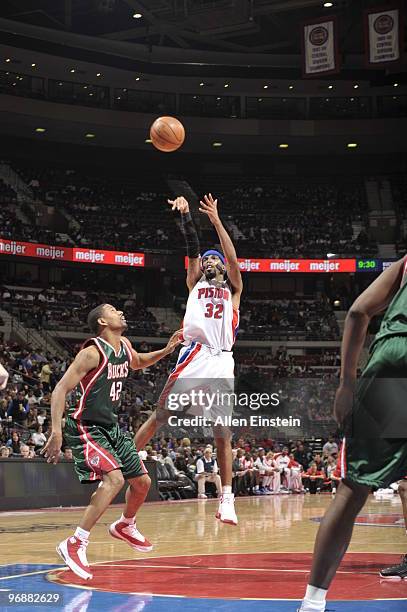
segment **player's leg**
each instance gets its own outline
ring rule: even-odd
[[[149,417],[141,426],[136,433],[134,438],[134,442],[135,446],[138,451],[142,450],[154,436],[157,431],[161,425],[157,413],[156,409]]]
[[[234,495],[232,492],[232,464],[233,462],[231,440],[231,433],[228,427],[218,426],[214,428],[214,440],[217,451],[217,461],[219,468],[222,487],[222,493],[220,500],[219,507],[216,516],[223,522],[229,524],[237,525],[238,521],[234,506]]]
[[[197,474],[196,477],[197,484],[198,490],[198,498],[202,499],[206,499],[207,497],[205,493],[206,474],[204,473],[202,474]]]
[[[331,503],[320,525],[315,543],[311,573],[305,597],[299,611],[304,612],[324,612],[326,603],[325,601],[327,590],[348,547],[351,538],[356,517],[363,506],[371,489],[365,486],[343,481],[334,499]]]
[[[385,568],[380,571],[380,577],[388,579],[407,579],[407,554],[403,555],[399,564]],[[399,484],[398,491],[402,502],[404,521],[405,531],[407,536],[407,479],[403,479]]]
[[[100,517],[105,511],[124,485],[124,479],[120,469],[116,469],[103,475],[103,479],[97,489],[91,497],[90,503],[85,510],[79,523],[73,535],[60,543],[57,547],[57,551],[74,573],[80,577],[86,579],[91,579],[92,576],[86,556],[86,549],[89,542],[90,532]]]
[[[74,534],[61,542],[57,547],[57,551],[73,572],[82,578],[87,579],[93,578],[86,557],[86,550],[89,540],[91,530],[99,518],[105,511],[123,486],[124,478],[121,470],[122,465],[111,444],[108,428],[96,426],[88,427],[68,417],[63,434],[73,453],[75,470],[82,483],[101,481],[99,486],[93,494]]]
[[[143,552],[149,552],[153,548],[150,542],[141,534],[136,525],[136,515],[139,509],[145,500],[151,485],[151,480],[143,463],[139,456],[132,440],[120,431],[117,425],[114,435],[115,450],[123,465],[123,474],[129,485],[126,491],[125,504],[121,517],[110,525],[109,530],[110,535],[125,542],[134,549]]]

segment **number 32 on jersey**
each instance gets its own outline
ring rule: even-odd
[[[216,304],[215,305],[211,302],[206,303],[206,308],[205,317],[208,318],[222,319],[223,315],[224,306],[222,303]]]

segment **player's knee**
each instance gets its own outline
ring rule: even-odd
[[[112,489],[119,490],[123,487],[125,481],[122,472],[119,470],[114,470],[105,475],[103,481],[105,486],[111,487]]]
[[[341,486],[338,490],[338,494],[339,492],[342,498],[344,495],[347,499],[347,502],[360,509],[364,504],[368,496],[371,491],[370,487],[369,487],[351,482],[346,479],[344,479],[341,484]]]
[[[402,480],[399,484],[398,488],[398,492],[400,496],[400,497],[405,498],[407,499],[407,480]]]
[[[129,483],[133,490],[135,490],[139,492],[141,491],[145,492],[149,490],[151,485],[151,479],[147,473],[143,475],[132,479]]]

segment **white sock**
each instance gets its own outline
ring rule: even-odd
[[[327,589],[318,588],[308,584],[306,591],[300,610],[302,612],[325,612]]]
[[[89,540],[90,532],[83,529],[79,527],[77,527],[75,532],[74,535],[77,539],[82,540]]]
[[[224,485],[226,486],[222,486],[222,493],[225,494],[231,494],[232,492],[232,486],[230,485]]]
[[[130,518],[125,517],[122,513],[121,519],[120,517],[120,522],[125,522],[127,524],[133,524],[135,523],[135,519],[134,517]]]

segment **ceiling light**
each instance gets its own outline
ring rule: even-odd
[[[292,85],[290,85],[289,88],[291,90],[295,87]]]
[[[145,139],[145,143],[152,143],[152,140],[150,139]]]
[[[220,142],[213,142],[212,145],[214,147],[221,147],[222,145],[222,143]]]
[[[96,73],[97,78],[98,77],[101,77],[102,76],[100,72]]]
[[[12,61],[11,60],[10,58],[6,58],[5,61],[6,62],[8,63]]]
[[[332,2],[327,1],[323,3],[323,5],[325,8],[329,8],[333,6],[333,2]]]
[[[262,102],[262,98],[258,98],[258,102]]]
[[[140,79],[140,77],[136,77],[136,79],[134,80],[139,81]]]
[[[348,143],[347,146],[349,148],[357,148],[358,144],[356,143]]]
[[[138,19],[142,18],[142,14],[140,13],[134,13],[133,16],[134,19]]]
[[[200,86],[204,86],[204,82],[200,82],[199,86],[200,84]]]
[[[46,131],[45,128],[39,127],[35,129],[36,132],[41,133],[45,132]]]
[[[357,84],[356,84],[352,87],[355,89],[356,89],[360,86]]]
[[[32,67],[36,67],[36,63],[32,63],[31,66]]]
[[[221,100],[221,97],[217,97],[216,99],[217,101]]]
[[[328,89],[333,89],[333,85],[331,83],[328,87]]]
[[[95,134],[91,133],[86,133],[85,137],[90,139],[95,137]]]
[[[393,85],[394,87],[398,87],[398,83],[394,83]]]
[[[268,85],[264,85],[263,87],[264,89],[268,89]]]
[[[71,69],[70,70],[71,73],[75,73],[75,69],[73,68]]]
[[[289,145],[286,143],[281,143],[277,146],[279,146],[279,148],[283,149],[287,149]]]
[[[225,83],[224,86],[224,88],[228,88],[229,87],[229,83]]]

